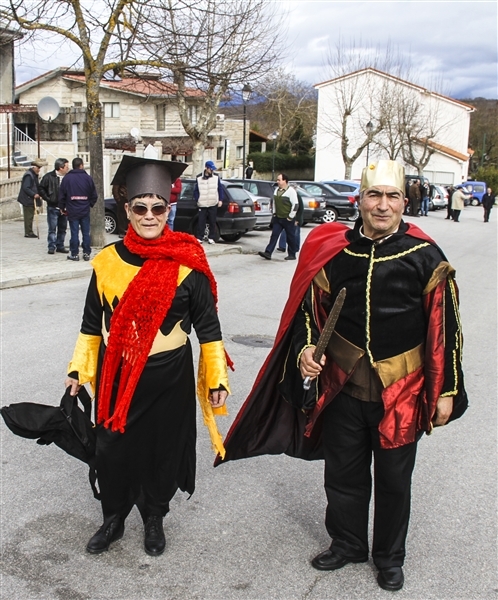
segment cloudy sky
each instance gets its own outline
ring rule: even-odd
[[[332,78],[327,65],[327,49],[337,44],[339,39],[347,46],[354,39],[356,46],[372,47],[390,45],[410,60],[412,67],[412,81],[430,87],[430,82],[438,80],[438,91],[456,98],[471,98],[475,97],[498,98],[497,75],[498,4],[496,0],[448,1],[394,0],[341,1],[321,0],[268,0],[275,2],[282,15],[282,25],[286,28],[290,49],[284,65],[299,79],[313,84]],[[70,45],[51,47],[46,42],[33,46],[29,44],[17,49],[17,85],[56,67],[77,64],[78,56]]]

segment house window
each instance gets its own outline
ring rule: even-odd
[[[197,123],[197,108],[199,108],[195,105],[192,105],[188,107],[188,116],[190,121],[193,126]]]
[[[156,106],[156,130],[159,131],[165,131],[166,127],[166,105],[164,104],[160,104]]]
[[[74,102],[74,107],[82,107],[82,102]]]
[[[242,159],[243,157],[243,146],[237,146],[236,149],[236,159]]]
[[[189,154],[185,155],[185,162],[189,163],[193,161],[192,154]]]
[[[216,158],[218,161],[223,160],[223,153],[224,147],[217,147],[217,154]]]
[[[104,103],[104,112],[105,118],[119,118],[120,116],[120,104],[117,102],[111,102],[107,103]]]

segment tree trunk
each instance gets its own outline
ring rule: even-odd
[[[204,143],[200,140],[194,140],[193,143],[192,159],[193,161],[193,172],[192,176],[196,178],[196,175],[202,172],[204,168]]]
[[[104,195],[103,166],[102,121],[102,106],[99,101],[98,92],[95,95],[91,90],[87,88],[87,122],[89,141],[89,147],[91,171],[91,175],[95,183],[98,195],[98,199],[91,211],[91,246],[98,248],[102,248],[105,244],[105,218]]]
[[[345,172],[344,179],[347,180],[351,180],[352,166],[353,163],[348,161],[349,162],[345,162]]]

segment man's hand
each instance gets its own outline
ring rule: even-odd
[[[217,390],[210,390],[209,401],[213,408],[221,408],[225,403],[228,394],[227,390],[221,389]]]
[[[448,420],[451,415],[453,408],[453,396],[449,396],[447,397],[439,397],[436,407],[436,412],[433,419],[433,424],[436,428],[436,426],[442,426],[446,424]]]
[[[70,394],[72,396],[76,396],[81,386],[78,380],[71,377],[67,377],[65,380],[65,387],[67,390],[67,387],[71,387]]]
[[[303,379],[309,376],[311,380],[315,378],[321,373],[322,369],[326,362],[326,358],[324,354],[320,360],[320,364],[315,362],[313,359],[314,349],[315,351],[315,346],[307,348],[302,354],[300,360],[300,369]]]
[[[220,207],[222,206],[222,201],[218,201],[218,202],[217,206]]]

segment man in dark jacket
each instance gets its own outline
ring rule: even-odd
[[[41,168],[45,165],[39,158],[31,163],[31,167],[27,170],[23,176],[20,191],[18,197],[18,201],[23,207],[24,229],[24,238],[38,238],[38,235],[33,232],[33,220],[35,212],[35,207],[41,206],[42,202],[40,197],[39,182],[38,178]]]
[[[495,198],[491,188],[489,186],[487,189],[487,193],[483,195],[482,201],[482,205],[484,209],[484,222],[489,222],[490,213],[495,201]]]
[[[63,158],[57,158],[54,165],[54,170],[44,175],[40,183],[40,194],[47,204],[48,244],[48,254],[53,254],[56,252],[68,254],[68,250],[64,246],[65,237],[67,228],[67,218],[61,211],[58,206],[59,190],[62,180],[69,170],[69,163],[67,159]]]
[[[59,192],[59,208],[68,218],[71,233],[70,244],[70,253],[67,258],[74,261],[79,261],[79,230],[81,227],[84,260],[89,262],[91,253],[90,240],[90,210],[95,204],[97,200],[97,193],[93,179],[84,171],[84,164],[82,158],[75,158],[72,162],[72,170],[67,173],[61,184]]]

